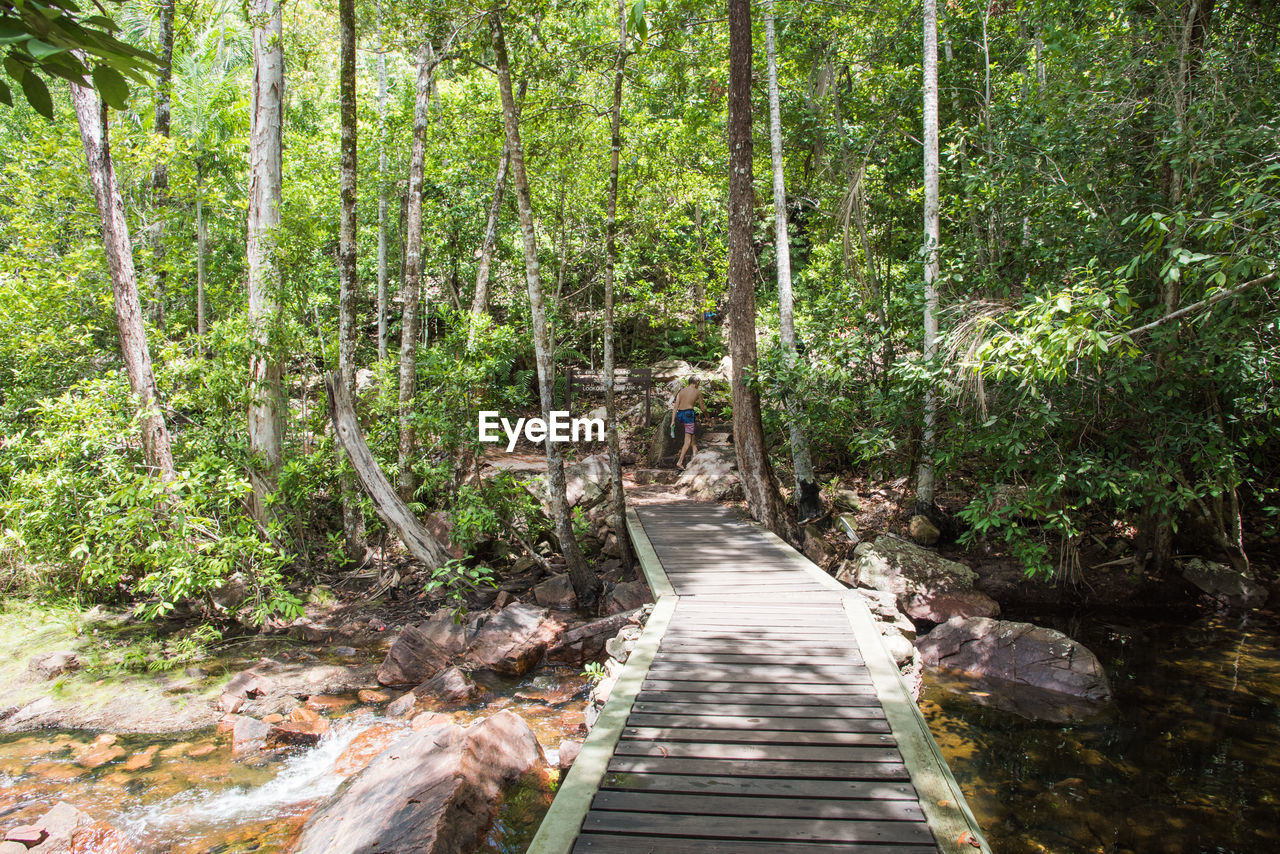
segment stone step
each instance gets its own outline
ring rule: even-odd
[[[652,484],[667,485],[674,484],[680,476],[680,472],[674,469],[656,468],[641,468],[635,470],[633,476],[635,483],[642,485],[648,485]]]

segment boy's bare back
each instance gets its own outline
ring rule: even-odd
[[[676,395],[673,406],[677,410],[692,409],[702,404],[700,387],[690,385],[679,390]]]

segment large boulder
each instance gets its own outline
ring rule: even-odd
[[[33,854],[133,854],[134,848],[119,831],[105,822],[94,820],[91,816],[67,802],[59,801],[41,817],[30,824],[15,828],[6,833],[4,845],[16,852],[12,845],[18,845],[21,851]]]
[[[448,722],[424,728],[398,740],[314,811],[294,848],[295,854],[374,854],[378,852],[414,852],[418,854],[450,854],[475,850],[495,818],[506,791],[523,780],[544,778],[545,758],[533,732],[520,717],[505,710],[465,729]]]
[[[913,619],[942,622],[954,616],[969,617],[992,617],[999,614],[999,605],[987,595],[973,589],[977,575],[965,565],[947,559],[917,544],[891,536],[880,536],[873,542],[860,543],[855,549],[852,564],[843,566],[836,577],[847,584],[854,584],[892,594],[903,612]]]
[[[406,626],[391,647],[377,673],[379,683],[390,686],[419,684],[449,666],[455,656],[462,652],[466,645],[466,628],[453,620],[448,610],[442,610],[426,621]]]
[[[565,466],[566,492],[566,500],[569,507],[581,506],[585,508],[593,506],[608,496],[612,484],[607,453],[599,453]]]
[[[982,618],[962,618],[956,617],[940,625],[915,643],[927,665],[1020,686],[1025,686],[1098,703],[1109,702],[1112,695],[1105,671],[1095,655],[1085,647],[1059,631],[1026,623]]]
[[[1250,609],[1259,607],[1265,603],[1268,594],[1266,588],[1257,582],[1249,572],[1237,570],[1228,565],[1209,561],[1199,558],[1192,558],[1181,563],[1181,573],[1186,580],[1205,593],[1234,607]]]
[[[466,658],[475,667],[513,675],[522,675],[540,662],[549,646],[557,640],[564,629],[563,625],[549,616],[547,609],[520,603],[513,603],[488,620],[479,630],[467,651]]]
[[[568,574],[559,574],[541,582],[533,588],[534,598],[538,605],[558,610],[568,611],[577,607],[577,598]]]
[[[428,706],[437,707],[464,705],[476,699],[481,694],[481,689],[469,676],[456,666],[451,666],[415,688],[411,693],[420,701]]]
[[[740,491],[740,482],[737,470],[736,451],[730,446],[711,446],[701,450],[689,460],[676,485],[692,498],[704,500],[722,500],[733,497]]]

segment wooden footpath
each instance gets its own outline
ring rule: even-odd
[[[608,701],[529,849],[530,854],[591,852],[697,854],[927,854],[991,852],[863,602],[780,539],[719,504],[680,502],[628,511],[628,529],[657,604]]]

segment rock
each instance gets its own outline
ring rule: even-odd
[[[48,833],[43,827],[32,825],[23,825],[12,829],[5,834],[4,841],[20,843],[24,849],[38,845],[47,838]]]
[[[459,546],[453,544],[452,538],[453,522],[449,515],[443,511],[435,511],[426,517],[424,524],[439,543],[443,545],[450,556],[455,559],[461,559],[465,557],[465,551]]]
[[[285,719],[283,714],[277,713],[272,713],[264,716],[261,720],[265,723],[271,725],[282,723]]]
[[[1059,693],[1098,703],[1110,702],[1111,692],[1105,672],[1095,655],[1087,648],[1058,631],[1021,622],[1003,621],[980,617],[962,618],[957,617],[943,623],[917,642],[916,646],[929,666],[956,670],[982,677]]]
[[[999,604],[987,594],[977,590],[959,590],[951,592],[921,593],[912,597],[905,605],[906,614],[912,619],[939,623],[945,622],[953,617],[999,617],[1001,610]]]
[[[578,626],[563,633],[547,652],[548,660],[555,663],[576,665],[597,658],[603,650],[607,640],[628,624],[639,618],[639,609],[610,616]]]
[[[825,539],[815,525],[806,525],[804,529],[803,544],[803,552],[809,560],[821,567],[826,565],[832,560],[834,556]]]
[[[941,535],[938,529],[929,518],[923,515],[918,514],[911,517],[908,526],[908,533],[912,540],[920,545],[931,546],[937,543]]]
[[[570,508],[577,506],[588,508],[598,503],[606,497],[612,485],[607,453],[599,453],[585,458],[579,462],[565,466],[566,489],[566,500]]]
[[[352,706],[355,702],[349,697],[338,696],[332,695],[316,694],[308,697],[304,705],[309,709],[319,712],[340,712]]]
[[[77,831],[95,824],[92,817],[65,801],[59,801],[41,817],[28,826],[44,835],[39,842],[26,850],[42,854],[68,854],[72,849],[73,839]]]
[[[368,705],[376,705],[388,702],[391,696],[385,692],[373,689],[360,689],[357,693],[357,697],[360,703]]]
[[[452,719],[449,715],[437,712],[423,712],[413,717],[410,724],[412,730],[416,731],[444,723],[451,723]]]
[[[355,377],[356,387],[356,395],[361,396],[376,388],[376,375],[372,369],[363,368],[356,371]]]
[[[481,692],[479,686],[458,667],[452,666],[417,687],[411,692],[418,700],[441,706],[466,704],[477,698]]]
[[[349,776],[363,770],[376,757],[394,742],[406,734],[403,725],[383,724],[372,725],[357,735],[348,745],[335,762],[334,773],[344,776]]]
[[[131,756],[122,764],[125,771],[136,771],[148,768],[154,763],[154,758],[159,749],[159,745],[151,745],[146,749]]]
[[[0,843],[0,854],[27,854],[28,848],[25,844],[15,841],[5,841]]]
[[[570,580],[567,574],[561,574],[550,578],[538,584],[533,590],[534,598],[538,605],[559,610],[572,610],[577,607],[577,599]]]
[[[259,698],[271,692],[275,688],[272,680],[252,669],[248,669],[239,673],[229,681],[223,690],[223,696],[242,698]]]
[[[217,610],[224,613],[234,613],[249,599],[253,592],[250,585],[248,577],[242,572],[237,571],[226,577],[220,585],[209,593],[210,599]]]
[[[891,626],[882,626],[882,642],[897,665],[901,667],[909,663],[915,655],[916,650],[912,642],[899,631]]]
[[[526,777],[542,770],[545,760],[533,732],[521,718],[505,710],[465,729],[447,722],[431,726],[397,740],[346,785],[315,808],[293,850],[297,854],[368,854],[405,851],[438,854],[475,850],[495,818],[505,791]]]
[[[288,635],[305,641],[309,643],[326,643],[333,637],[335,630],[328,626],[317,623],[306,617],[301,617],[293,622],[288,629]]]
[[[81,663],[76,652],[67,650],[59,650],[37,654],[28,661],[28,670],[44,679],[52,679],[69,672],[80,669]]]
[[[390,686],[419,684],[447,667],[454,656],[462,652],[466,644],[466,633],[464,627],[456,623],[447,611],[440,611],[428,621],[408,625],[400,633],[377,672],[377,679],[380,684]]]
[[[581,751],[582,743],[577,741],[565,739],[560,742],[558,748],[558,767],[563,771],[567,771],[573,764]]]
[[[497,595],[492,606],[492,610],[496,611],[500,611],[515,600],[511,593],[505,590],[500,590]]]
[[[646,584],[641,580],[626,582],[620,582],[614,585],[605,600],[605,613],[610,615],[633,611],[639,608],[644,604],[652,601],[652,596]]]
[[[859,496],[855,490],[843,488],[838,488],[832,491],[832,502],[834,506],[840,509],[854,512],[855,513],[859,511],[861,506]]]
[[[394,718],[404,717],[412,713],[416,707],[417,697],[413,691],[409,691],[391,702],[385,710],[386,716]]]
[[[123,748],[115,744],[117,736],[109,734],[99,735],[90,745],[78,753],[74,762],[81,767],[92,770],[124,757],[127,753]]]
[[[1264,604],[1268,595],[1267,589],[1257,582],[1251,573],[1241,572],[1226,564],[1211,562],[1198,557],[1181,562],[1181,573],[1186,580],[1202,591],[1235,607],[1247,609],[1257,608]]]
[[[896,597],[898,606],[909,614],[908,604],[914,600],[926,601],[938,594],[972,589],[977,576],[972,570],[960,563],[948,560],[927,549],[908,541],[888,536],[880,536],[873,543],[863,542],[854,549],[853,567],[843,567],[838,578],[846,583],[851,577],[860,586],[891,593]]]
[[[220,698],[217,704],[218,710],[227,713],[234,713],[239,712],[246,700],[242,697],[224,693]]]
[[[564,626],[549,617],[546,609],[516,603],[508,606],[489,620],[478,632],[468,650],[467,657],[475,666],[511,675],[520,675],[531,669],[542,659],[548,647],[557,640]]]
[[[602,553],[611,557],[621,557],[621,548],[616,535],[610,531],[604,539],[601,548]]]
[[[701,450],[688,461],[676,484],[690,497],[703,500],[723,500],[734,496],[741,490],[737,470],[736,451],[730,446],[713,446]]]
[[[265,741],[271,730],[271,725],[259,720],[246,716],[238,716],[234,724],[232,732],[232,747],[234,756],[239,757],[258,752],[265,746]]]
[[[265,746],[270,749],[294,746],[314,746],[330,729],[330,721],[302,705],[292,711],[288,720],[276,725],[272,726],[265,740]]]

